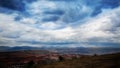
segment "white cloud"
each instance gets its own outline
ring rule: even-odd
[[[52,35],[50,36],[54,37],[59,40],[60,39],[64,40],[69,39],[67,40],[71,39],[72,36],[76,34],[75,33],[73,29],[74,28],[68,27],[65,28],[57,30],[49,30],[45,31],[46,33]]]
[[[33,19],[31,18],[30,18],[24,18],[19,21],[20,22],[26,24],[30,25],[28,24],[33,25],[37,22]]]
[[[119,30],[120,28],[119,29],[120,25],[120,21],[119,16],[120,18],[119,13],[120,15],[119,11],[120,13],[120,8],[116,8],[116,9],[107,10],[103,10],[103,12],[97,16],[88,20],[85,24],[79,26],[78,30],[76,32],[80,33],[76,36],[80,36],[79,37],[78,39],[82,38],[80,39],[88,41],[93,41],[93,40],[88,40],[90,39],[94,39],[96,38],[96,40],[94,40],[95,41],[100,42],[98,41],[107,42],[115,42],[115,41],[112,40],[115,39],[120,40],[120,39],[118,39],[114,37],[117,36],[119,38],[120,36],[117,34],[120,34]],[[116,43],[120,43],[120,42],[118,42]]]
[[[90,45],[86,43],[87,44],[82,44],[82,42],[92,42],[90,41],[99,42],[111,42],[120,43],[120,12],[120,8],[118,7],[119,8],[106,10],[103,9],[102,13],[95,17],[89,18],[84,24],[80,25],[76,26],[78,27],[73,27],[68,24],[68,25],[63,28],[59,29],[56,29],[54,28],[61,27],[61,24],[52,22],[48,22],[46,23],[40,22],[40,24],[38,25],[35,24],[36,20],[27,18],[22,19],[22,21],[17,21],[17,23],[14,19],[17,15],[18,14],[13,14],[9,15],[0,13],[0,28],[4,31],[0,32],[0,44],[2,41],[2,45],[0,45],[0,46],[4,45],[9,46],[46,46],[41,44],[40,45],[36,44],[32,44],[26,43],[16,42],[19,41],[32,41],[30,40],[41,42],[61,42],[61,43],[65,41],[71,42],[77,42],[81,44],[82,45],[76,44],[78,45],[70,45],[71,47],[82,46],[87,46],[85,47],[94,46],[96,45]],[[5,36],[14,36],[17,35],[20,37],[16,38],[11,38]],[[43,29],[37,28],[36,26],[43,27],[41,28]],[[46,28],[47,29],[44,29],[42,28]],[[60,20],[59,22],[61,22]],[[22,23],[23,22],[25,23]],[[69,45],[68,46],[69,48]]]
[[[41,2],[41,0],[39,1],[33,2],[32,4],[28,4],[27,9],[28,7],[28,12],[35,15],[38,14],[36,15],[41,15],[41,13],[42,13],[44,9],[55,9],[56,7],[55,3],[48,1],[46,1],[42,0]]]
[[[13,19],[18,15],[11,14],[13,15],[1,14],[0,15],[0,19],[1,17],[0,24],[0,28],[4,29],[2,30],[4,31],[0,33],[1,40],[4,41],[3,39],[7,40],[10,42],[3,45],[8,46],[17,46],[15,45],[19,46],[28,45],[29,47],[30,43],[29,45],[25,43],[20,43],[15,41],[27,41],[31,40],[43,42],[54,42],[52,41],[56,42],[54,41],[58,42],[62,42],[68,40],[74,35],[74,32],[72,28],[71,27],[67,27],[63,29],[53,30],[52,29],[53,28],[59,25],[52,23],[48,22],[50,23],[46,23],[40,26],[44,26],[42,27],[44,28],[49,26],[50,29],[51,27],[51,30],[36,28],[36,27],[21,23],[21,21],[19,22],[18,20],[17,22]],[[20,37],[16,38],[12,38],[13,36],[17,36],[16,35]],[[41,44],[38,46],[42,46]],[[27,21],[26,22],[27,24]]]
[[[44,23],[40,25],[40,28],[46,29],[50,30],[48,29],[52,30],[50,29],[55,29],[60,27],[60,24],[58,24],[54,22],[46,22],[48,23]]]

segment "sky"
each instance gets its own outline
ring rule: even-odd
[[[0,0],[0,46],[12,46],[10,47],[19,46],[23,46],[42,47],[120,47],[120,0],[71,0]]]

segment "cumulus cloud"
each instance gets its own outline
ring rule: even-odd
[[[49,42],[52,42],[59,43],[57,42],[61,43],[59,42],[63,43],[61,42],[66,43],[62,40],[66,38],[67,39],[69,39],[74,33],[73,34],[71,29],[73,28],[68,27],[70,28],[66,28],[58,30],[44,30],[44,31],[41,29],[35,28],[35,27],[24,24],[19,23],[21,22],[17,22],[13,19],[18,15],[14,14],[10,15],[4,14],[0,14],[1,19],[0,22],[0,26],[3,31],[3,32],[0,33],[1,38],[0,39],[2,40],[4,39],[9,41],[9,43],[3,44],[7,46],[7,45],[10,46],[8,45],[12,46],[10,45],[14,46],[18,45],[22,46],[20,45],[25,45],[25,43],[21,43],[17,41],[31,41],[32,43],[32,40],[39,42],[45,42],[49,44]],[[45,26],[47,26],[47,24],[42,25]],[[56,25],[53,25],[55,24],[51,25],[51,27]],[[7,21],[6,19],[7,17]],[[39,46],[41,46],[40,44]]]
[[[3,8],[0,8],[1,9],[7,12],[6,10],[7,10],[13,13],[7,13],[1,12],[0,15],[0,46],[46,46],[51,46],[53,45],[58,46],[77,47],[91,47],[106,46],[111,47],[109,46],[116,47],[120,47],[120,19],[119,21],[120,15],[119,11],[120,13],[119,1],[117,0],[114,1],[116,2],[105,0],[107,1],[101,0],[94,0],[93,2],[89,2],[88,0],[83,1],[81,0],[30,0],[30,2],[26,0],[27,1],[20,1],[25,4],[24,7],[25,10],[23,11],[13,11],[9,10],[10,9],[15,10],[13,9],[8,7],[9,9],[6,9],[5,3],[4,5],[0,5]],[[113,3],[117,3],[117,5],[113,5]],[[16,9],[20,9],[19,7]]]
[[[107,10],[103,9],[101,14],[100,14],[97,16],[93,18],[91,18],[84,24],[79,26],[79,29],[77,31],[79,34],[75,36],[79,36],[80,37],[76,40],[79,40],[81,38],[84,43],[84,41],[88,42],[92,42],[97,45],[98,42],[98,44],[105,43],[115,43],[120,44],[120,39],[117,38],[120,38],[119,33],[120,35],[120,22],[119,18],[120,16],[119,14],[120,8],[115,8],[117,9],[111,9]]]

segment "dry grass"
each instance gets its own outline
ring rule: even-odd
[[[52,63],[50,64],[42,65],[38,65],[37,68],[120,68],[120,57],[119,59],[120,55],[120,54],[112,54],[110,55],[95,56],[88,56],[82,57],[78,59],[66,60],[59,62]]]

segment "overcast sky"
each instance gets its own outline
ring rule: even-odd
[[[120,47],[120,0],[0,0],[0,46],[21,46],[46,47]]]

